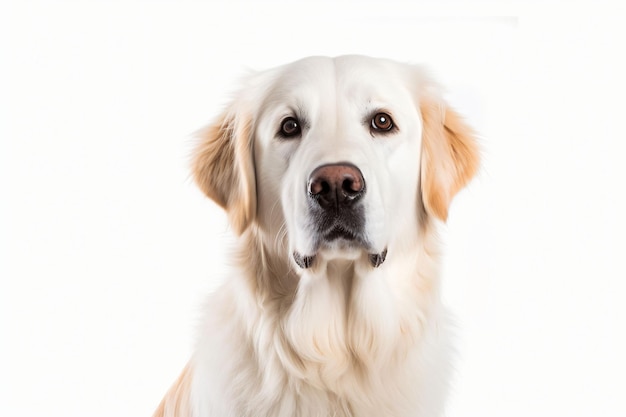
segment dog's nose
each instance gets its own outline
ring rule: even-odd
[[[346,163],[339,163],[320,166],[313,171],[309,179],[308,186],[308,192],[310,197],[317,201],[320,206],[325,209],[333,208],[346,207],[351,205],[359,199],[365,192],[365,183],[361,172],[356,166]]]

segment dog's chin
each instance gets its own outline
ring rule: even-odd
[[[362,253],[368,249],[365,246],[356,240],[341,238],[335,238],[331,241],[323,241],[317,252],[317,256],[323,259],[329,260],[355,260],[361,257]]]

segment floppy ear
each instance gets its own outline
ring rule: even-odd
[[[193,173],[196,182],[202,191],[219,205],[226,210],[231,224],[236,233],[240,234],[244,231],[254,218],[256,213],[256,189],[253,158],[252,141],[252,118],[233,105],[218,118],[219,119],[200,133],[200,142],[194,153],[192,165]]]
[[[421,188],[423,202],[427,213],[436,217],[443,221],[447,220],[449,204],[456,193],[468,183],[478,170],[479,162],[479,153],[477,144],[472,130],[455,111],[451,110],[443,101],[427,97],[420,105],[423,123],[421,167]]]

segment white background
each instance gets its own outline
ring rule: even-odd
[[[480,133],[485,162],[480,176],[455,200],[445,232],[445,300],[459,319],[457,371],[448,416],[626,416],[626,283],[625,110],[624,11],[618,2],[442,3],[396,3],[374,2],[297,3],[123,2],[0,3],[0,225],[0,416],[149,416],[186,362],[193,342],[193,329],[203,297],[217,284],[229,231],[223,214],[196,189],[189,177],[188,162],[192,133],[210,121],[224,104],[239,75],[248,68],[263,69],[309,55],[368,54],[428,65],[449,91],[449,99]]]

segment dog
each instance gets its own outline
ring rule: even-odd
[[[194,355],[153,416],[234,417],[434,417],[442,414],[451,370],[450,323],[440,299],[438,229],[447,218],[452,198],[474,177],[479,167],[479,150],[473,130],[444,102],[440,86],[420,67],[384,59],[361,56],[309,57],[266,71],[250,74],[216,122],[200,132],[192,163],[193,177],[202,191],[225,210],[237,240],[232,272],[207,304]]]

